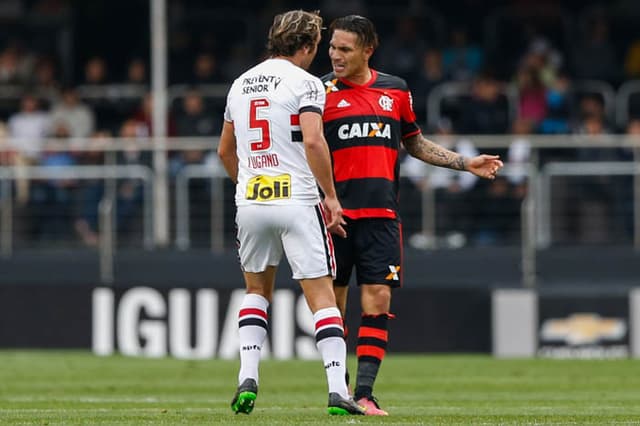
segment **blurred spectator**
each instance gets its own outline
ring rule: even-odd
[[[127,68],[126,83],[130,84],[134,84],[147,85],[148,83],[147,70],[146,63],[140,58],[133,58],[129,63]]]
[[[42,139],[47,137],[51,128],[51,117],[49,113],[39,109],[39,101],[34,95],[26,94],[21,98],[21,110],[10,117],[8,122],[9,136],[14,139],[13,144],[18,151],[31,162],[37,162],[41,153]]]
[[[177,135],[182,136],[211,136],[217,134],[221,131],[221,118],[216,115],[208,107],[199,91],[194,88],[186,93],[183,99],[182,106],[176,118],[176,125]]]
[[[620,68],[616,55],[616,50],[609,38],[609,24],[607,20],[604,16],[596,16],[590,22],[587,29],[587,33],[582,42],[573,49],[574,54],[573,58],[574,74],[577,79],[593,79],[606,81],[615,84],[619,81],[620,73]]]
[[[468,134],[504,134],[509,127],[509,113],[508,106],[505,99],[501,96],[500,89],[500,83],[488,74],[480,75],[474,80],[471,91],[471,99],[463,104],[461,116],[461,131]]]
[[[516,119],[512,125],[512,133],[514,136],[507,152],[507,161],[511,171],[506,177],[510,184],[517,186],[526,185],[528,174],[527,168],[531,155],[531,142],[527,136],[533,133],[533,125],[530,121],[522,119]]]
[[[201,84],[215,84],[224,82],[224,79],[219,69],[217,58],[213,53],[207,53],[203,52],[198,54],[194,62],[193,69],[193,74],[191,79],[191,83],[196,85]]]
[[[477,46],[468,43],[467,31],[461,27],[456,27],[452,29],[450,37],[450,44],[444,48],[442,54],[444,71],[448,78],[460,81],[468,81],[473,79],[480,70],[483,64],[483,50]]]
[[[86,62],[84,72],[84,84],[91,85],[102,85],[108,83],[108,71],[106,62],[104,58],[99,56],[94,56]]]
[[[138,108],[131,117],[138,125],[138,132],[137,136],[146,137],[153,135],[152,117],[153,103],[153,98],[151,93],[149,92],[143,98]],[[167,136],[171,137],[176,135],[175,119],[173,115],[170,111],[167,120]]]
[[[222,126],[221,115],[216,113],[207,107],[204,100],[199,92],[195,88],[186,93],[183,99],[182,107],[176,115],[176,126],[177,136],[198,137],[205,137],[219,134]],[[194,164],[203,163],[205,152],[201,150],[188,150],[186,151],[177,151],[172,160],[172,169],[174,174],[186,164]]]
[[[95,120],[93,111],[86,105],[81,102],[78,96],[76,89],[72,87],[67,87],[62,92],[61,101],[54,105],[51,114],[51,119],[55,126],[60,125],[64,125],[69,131],[71,137],[83,138],[88,137],[94,132]]]
[[[96,127],[103,129],[109,129],[114,134],[118,132],[123,120],[132,116],[139,107],[145,88],[137,87],[124,87],[119,84],[113,85],[105,59],[100,56],[93,56],[85,65],[85,71],[83,85],[90,86],[109,86],[93,88],[80,86],[80,96],[84,96],[88,105],[93,111],[96,118]],[[124,83],[121,79],[118,83]]]
[[[106,194],[106,182],[102,179],[88,181],[81,191],[79,213],[74,223],[75,232],[86,246],[95,246],[98,241],[98,207],[100,202]],[[142,182],[138,179],[119,179],[116,184],[115,199],[116,228],[119,234],[125,237],[131,237],[133,226],[142,202],[143,190]],[[118,136],[123,139],[124,147],[123,151],[118,152],[115,160],[118,165],[129,165],[140,164],[149,166],[151,162],[151,153],[147,150],[143,150],[138,144],[138,139],[146,136],[144,125],[132,119],[128,119],[121,126]],[[108,131],[99,131],[92,135],[92,147],[106,147],[112,138]],[[88,152],[82,156],[82,164],[105,164],[104,154],[100,152]]]
[[[17,53],[13,50],[9,48],[5,48],[0,54],[0,83],[5,84],[17,84],[22,82],[18,67],[18,60]]]
[[[18,203],[23,205],[27,203],[29,198],[30,185],[30,181],[24,176],[23,167],[30,165],[38,164],[41,155],[42,139],[48,136],[51,124],[49,112],[39,111],[39,102],[37,98],[30,94],[25,94],[21,100],[21,110],[10,117],[8,121],[8,134],[10,138],[14,138],[11,144],[16,151],[13,158],[14,163],[16,167],[15,171],[16,175],[16,198]]]
[[[533,69],[537,74],[539,79],[544,86],[548,87],[553,84],[565,60],[559,50],[552,46],[547,38],[540,36],[536,36],[531,41],[527,51],[520,62],[520,67]]]
[[[508,203],[506,206],[512,210],[505,213],[512,214],[517,217],[521,210],[522,203],[526,197],[529,191],[529,169],[535,165],[530,164],[531,156],[531,143],[528,136],[533,133],[533,127],[531,122],[524,120],[515,120],[512,126],[513,139],[509,146],[506,158],[511,171],[510,173],[505,175],[507,181],[510,188],[512,203]],[[517,237],[516,229],[518,228],[519,222],[511,221],[507,218],[509,229],[505,230],[507,242],[513,242]]]
[[[583,243],[604,243],[609,239],[612,228],[611,217],[611,210],[616,201],[613,191],[616,181],[615,176],[603,175],[580,177],[579,186],[575,192],[574,209],[573,214],[570,213],[575,226],[576,238]],[[577,129],[579,133],[588,136],[586,143],[600,141],[609,133],[602,115],[595,113],[584,116],[581,126]],[[590,162],[607,161],[617,161],[621,159],[619,150],[610,148],[590,147],[586,145],[582,148],[578,149],[577,160]]]
[[[473,203],[475,230],[472,238],[475,245],[483,246],[490,245],[501,245],[512,244],[519,234],[520,226],[520,209],[521,199],[505,176],[499,175],[494,181],[480,182],[479,189],[484,196]]]
[[[570,104],[570,99],[571,81],[569,77],[566,73],[560,72],[548,88],[545,94],[547,114],[539,124],[538,131],[543,134],[557,134],[570,133],[570,121],[571,117]]]
[[[117,192],[116,221],[117,230],[127,233],[131,230],[133,220],[141,204],[143,192],[142,182],[138,179],[125,179],[119,181]],[[151,166],[151,152],[147,150],[141,150],[136,139],[142,136],[146,136],[142,124],[134,119],[128,119],[121,125],[119,136],[125,139],[125,148],[117,160],[118,164],[139,164]]]
[[[71,179],[49,179],[41,182],[37,181],[34,185],[30,202],[30,209],[35,218],[31,234],[42,240],[58,240],[69,234],[72,209],[73,191],[77,182]],[[68,167],[76,164],[76,157],[68,152],[53,151],[44,153],[41,162],[41,166],[52,167]],[[70,137],[69,129],[63,123],[59,123],[55,126],[51,137],[65,139]]]
[[[98,242],[98,209],[99,203],[104,195],[104,179],[91,179],[84,181],[79,193],[78,202],[78,213],[74,222],[74,230],[84,245],[91,247],[96,246]],[[93,133],[91,136],[91,141],[89,145],[90,150],[84,151],[79,158],[79,162],[84,165],[100,165],[105,164],[105,154],[103,150],[107,148],[112,136],[109,131],[102,130]]]
[[[577,112],[575,119],[577,122],[577,130],[580,131],[580,123],[584,122],[587,118],[596,117],[606,124],[606,116],[604,106],[604,102],[600,96],[595,94],[588,94],[579,98]]]
[[[518,95],[519,102],[518,106],[519,118],[525,120],[530,121],[536,124],[540,123],[545,118],[547,111],[546,89],[541,80],[539,73],[535,68],[528,66],[523,66],[518,71],[516,75],[516,81],[519,97]]]
[[[34,56],[24,50],[22,41],[14,39],[8,42],[5,48],[0,51],[0,84],[23,84],[29,82],[32,76],[35,60]]]
[[[446,81],[442,64],[442,55],[440,50],[436,49],[428,49],[423,56],[422,67],[415,79],[410,84],[412,91],[414,109],[419,121],[426,122],[427,114],[427,101],[429,94],[434,87]]]
[[[209,137],[220,134],[222,126],[222,114],[214,112],[208,106],[200,93],[195,87],[186,93],[181,106],[176,114],[176,127],[178,136],[195,137]],[[192,223],[199,229],[206,229],[210,224],[210,210],[211,188],[210,181],[205,179],[191,179],[188,185],[188,189],[191,199],[190,212]],[[206,151],[199,149],[173,151],[170,163],[170,171],[173,177],[185,166],[195,164],[205,164],[208,160]],[[206,237],[201,233],[194,233],[192,241],[206,242]],[[212,168],[220,166],[216,164],[211,164]],[[213,159],[217,164],[217,156]]]
[[[611,177],[603,176],[587,176],[585,177],[558,177],[553,180],[551,211],[553,219],[551,224],[554,237],[559,242],[570,241],[575,242],[581,239],[585,242],[602,242],[607,238],[604,234],[594,230],[585,229],[591,226],[606,226],[606,204],[608,181]],[[544,149],[540,151],[540,160],[542,164],[554,161],[607,161],[618,160],[614,149],[589,147],[587,142],[596,141],[605,137],[608,132],[604,119],[604,109],[601,99],[597,96],[584,96],[579,101],[578,109],[572,118],[570,126],[572,132],[589,136],[585,141],[584,148],[560,148]]]
[[[474,195],[473,190],[478,180],[476,176],[470,173],[458,173],[446,168],[432,167],[408,154],[402,161],[401,166],[403,174],[408,176],[408,180],[402,180],[401,197],[405,200],[410,202],[400,203],[403,220],[403,229],[410,235],[409,244],[416,248],[428,248],[433,246],[434,242],[427,240],[425,235],[421,233],[422,210],[420,200],[423,192],[429,188],[434,191],[435,199],[435,210],[436,238],[443,242],[437,244],[452,248],[457,248],[465,245],[472,229],[473,213],[471,206],[474,201]],[[478,151],[471,141],[467,139],[456,139],[451,135],[452,130],[451,123],[447,120],[441,120],[435,132],[434,140],[439,144],[468,157],[478,156]]]
[[[37,87],[40,90],[48,90],[50,94],[57,94],[59,87],[56,65],[53,59],[49,57],[41,57],[37,62],[34,71],[33,85]]]

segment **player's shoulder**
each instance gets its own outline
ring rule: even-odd
[[[310,83],[313,83],[315,85],[322,86],[321,80],[316,76],[310,73],[306,70],[293,64],[288,68],[287,72],[283,73],[284,80],[288,82],[287,84],[292,85],[301,85],[306,86]]]
[[[334,72],[329,73],[324,75],[320,77],[322,83],[328,96],[332,93],[344,89],[349,89],[350,87],[344,83],[336,76]]]
[[[320,80],[324,83],[334,80],[336,80],[336,78],[334,72],[330,72],[320,77]]]
[[[376,71],[378,75],[374,83],[372,84],[371,88],[391,89],[395,89],[403,91],[408,91],[409,89],[407,82],[403,78],[389,74],[378,71]]]

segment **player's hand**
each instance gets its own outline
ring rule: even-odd
[[[495,179],[498,172],[504,165],[503,163],[497,155],[490,155],[482,154],[467,160],[467,170],[477,176],[488,179]]]
[[[347,234],[343,226],[341,226],[346,224],[343,218],[342,213],[342,208],[337,198],[325,197],[323,203],[325,207],[325,211],[327,216],[327,227],[330,232],[343,238],[345,238]]]

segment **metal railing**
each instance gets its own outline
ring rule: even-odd
[[[472,83],[470,82],[445,82],[434,87],[429,94],[426,101],[427,115],[427,122],[430,128],[435,128],[442,115],[442,103],[444,99],[457,98],[464,96],[470,96]],[[518,94],[516,88],[510,85],[500,87],[500,94],[506,98],[507,102],[507,111],[510,122],[514,119],[516,115],[518,107]]]
[[[66,167],[42,166],[0,167],[0,195],[2,199],[0,217],[0,249],[3,257],[10,257],[13,250],[13,206],[11,190],[11,182],[20,179],[76,180],[97,179],[104,179],[107,183],[107,190],[99,205],[99,215],[100,233],[99,237],[100,261],[100,274],[103,282],[113,282],[113,255],[115,251],[115,239],[114,212],[116,203],[115,190],[109,190],[109,182],[118,179],[140,179],[143,184],[143,246],[147,249],[154,249],[152,214],[152,195],[153,171],[148,167],[140,165],[95,165],[93,166],[78,166]]]
[[[518,135],[529,140],[531,149],[528,166],[519,165],[517,172],[528,176],[529,191],[521,206],[521,235],[522,283],[527,286],[534,286],[536,278],[536,253],[552,244],[550,206],[551,180],[557,176],[604,175],[635,175],[634,198],[640,201],[640,137],[616,135],[605,135],[601,137],[589,137],[581,135],[537,136]],[[122,178],[142,179],[145,185],[143,206],[144,248],[155,247],[152,217],[151,196],[155,173],[150,168],[140,165],[60,166],[0,166],[0,254],[9,257],[13,249],[12,230],[12,182],[18,178],[39,179],[105,179],[106,188],[105,197],[100,205],[100,230],[101,276],[106,283],[113,279],[113,251],[116,247],[113,217],[116,205],[114,180]],[[189,193],[189,183],[195,179],[206,179],[210,181],[211,225],[210,241],[212,251],[219,252],[225,249],[224,232],[225,228],[224,181],[227,177],[216,158],[213,164],[185,165],[175,178],[176,231],[174,245],[180,250],[187,250],[191,245],[189,233],[192,198]],[[588,149],[587,148],[626,148],[632,150],[635,156],[633,162],[550,163],[540,167],[537,154],[548,148]],[[46,140],[46,151],[92,150],[113,153],[127,148],[126,140],[113,139],[108,146],[94,147],[71,140]],[[420,219],[423,234],[432,236],[436,233],[434,192],[426,186],[421,195],[422,215]],[[495,148],[508,148],[515,137],[507,135],[465,135],[480,151],[490,153]],[[213,150],[218,138],[176,138],[167,140],[167,149],[172,151],[200,149]],[[636,200],[634,214],[634,242],[636,249],[640,249],[640,209]],[[154,150],[152,139],[135,142],[140,150]],[[508,164],[501,173],[506,176],[513,172]],[[428,173],[421,176],[428,179]]]
[[[597,80],[576,80],[571,84],[570,94],[576,96],[583,94],[596,94],[602,98],[604,112],[609,119],[615,119],[619,125],[628,119],[628,112],[626,105],[629,95],[640,91],[640,82],[635,83],[631,81],[622,85],[618,94],[609,83]],[[437,123],[442,117],[442,104],[445,99],[453,99],[468,96],[471,92],[472,82],[444,82],[434,87],[429,94],[426,101],[427,115],[427,122],[431,128],[435,128]],[[507,101],[507,111],[510,123],[517,116],[519,95],[516,85],[502,85],[499,92]]]
[[[191,244],[190,233],[190,207],[189,184],[192,179],[210,179],[211,207],[211,250],[215,252],[220,252],[224,250],[224,188],[223,181],[228,177],[220,165],[187,165],[176,176],[175,190],[176,208],[176,236],[175,240],[177,248],[181,250],[185,250],[189,249]]]
[[[101,282],[105,284],[111,284],[114,280],[114,263],[115,241],[114,210],[115,200],[109,197],[104,197],[99,203],[98,212],[99,210],[99,234],[100,272]]]
[[[640,162],[552,162],[543,166],[534,189],[536,196],[536,204],[539,211],[537,218],[537,247],[543,249],[549,247],[552,241],[551,212],[551,186],[552,178],[559,176],[622,176],[627,175],[640,176]],[[639,198],[635,196],[634,209],[634,247],[640,250],[640,207],[638,203]]]

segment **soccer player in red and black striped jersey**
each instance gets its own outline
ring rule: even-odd
[[[369,415],[388,415],[379,406],[372,393],[375,380],[381,363],[385,355],[388,338],[387,321],[394,317],[390,312],[391,290],[401,285],[402,251],[401,223],[398,213],[399,152],[402,143],[409,154],[429,164],[472,173],[483,178],[493,179],[503,164],[498,156],[487,155],[465,158],[424,138],[416,121],[409,89],[403,79],[374,70],[369,65],[369,60],[378,45],[378,37],[371,21],[363,16],[351,15],[335,19],[330,26],[331,37],[329,51],[333,72],[322,78],[327,94],[323,118],[325,135],[331,149],[335,184],[346,221],[347,238],[334,238],[337,261],[337,275],[333,285],[338,305],[344,318],[346,306],[348,281],[354,268],[361,295],[362,314],[357,347],[358,367],[354,397]]]

